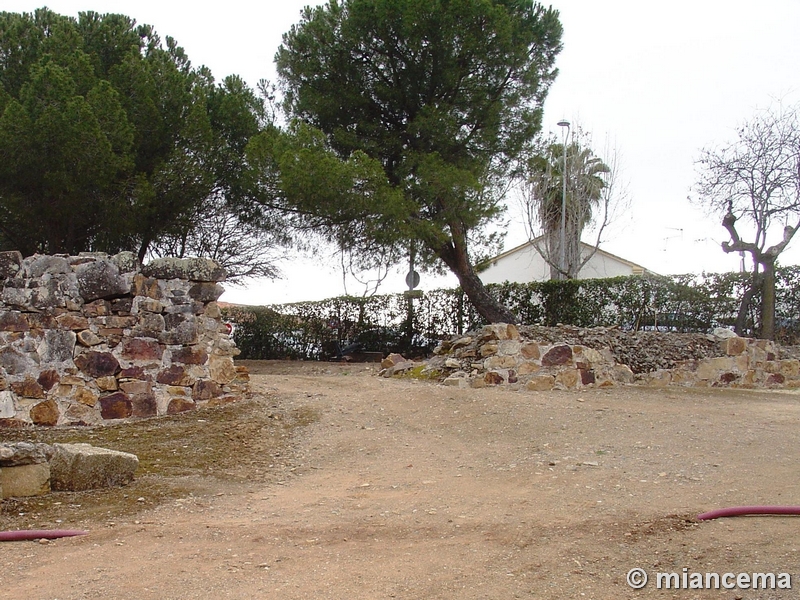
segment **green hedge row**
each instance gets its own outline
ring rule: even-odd
[[[259,307],[234,306],[226,309],[226,316],[235,326],[234,337],[244,359],[330,359],[353,342],[358,342],[362,350],[389,352],[395,351],[410,355],[428,353],[439,339],[470,330],[485,324],[460,289],[441,289],[425,293],[422,299],[409,300],[400,294],[365,297],[338,297],[325,300]],[[644,329],[685,332],[706,332],[716,327],[732,327],[735,322],[740,300],[748,285],[750,275],[744,272],[662,277],[650,275],[584,280],[555,281],[487,286],[491,293],[518,315],[520,323],[545,325],[568,324],[582,327],[615,326],[632,330]],[[778,340],[783,343],[793,343],[800,338],[800,267],[788,267],[777,270],[777,308]],[[758,326],[756,308],[760,299],[757,295],[749,314],[746,334],[755,336]]]

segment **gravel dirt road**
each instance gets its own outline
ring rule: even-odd
[[[87,527],[89,535],[46,543],[17,542],[0,545],[0,598],[31,600],[237,598],[325,599],[436,598],[473,599],[798,598],[800,586],[800,517],[743,517],[697,523],[694,515],[715,508],[746,504],[800,504],[800,396],[787,392],[632,387],[574,392],[517,392],[491,388],[476,390],[449,388],[431,382],[379,378],[368,365],[250,362],[255,400],[314,415],[309,425],[294,430],[290,469],[237,483],[207,479],[201,489],[115,522],[63,522],[60,527]],[[789,573],[793,589],[656,589],[657,572],[684,572]],[[626,582],[626,574],[637,566],[651,577],[645,589],[633,590]]]

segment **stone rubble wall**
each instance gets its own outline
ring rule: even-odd
[[[665,333],[648,336],[648,348],[641,351],[649,353],[648,364],[659,364],[659,351],[670,357],[666,363],[674,366],[635,373],[628,365],[620,362],[615,350],[614,337],[608,329],[553,328],[544,334],[540,328],[495,324],[442,342],[434,351],[434,356],[421,365],[396,357],[384,361],[382,375],[387,376],[411,372],[418,376],[441,379],[445,385],[477,388],[496,385],[532,390],[599,388],[627,384],[657,386],[676,385],[702,387],[785,388],[800,387],[800,360],[779,357],[779,349],[772,341],[741,338],[726,330],[707,335],[696,335],[691,338]],[[700,358],[676,360],[681,344],[686,344],[686,356],[694,356],[701,348]],[[592,346],[564,342],[559,340],[586,339]]]
[[[238,352],[223,321],[216,301],[223,291],[224,270],[208,259],[157,259],[143,267],[133,253],[125,252],[112,256],[100,253],[83,253],[77,256],[35,255],[24,259],[19,252],[1,252],[0,257],[0,426],[48,425],[88,425],[123,419],[157,416],[191,410],[199,405],[230,403],[247,391],[247,372],[234,366],[233,358]]]

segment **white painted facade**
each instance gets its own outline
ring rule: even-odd
[[[530,241],[488,260],[489,266],[479,272],[479,276],[484,284],[509,282],[526,283],[537,281],[546,281],[550,279],[550,267]],[[644,267],[599,249],[594,254],[579,272],[578,279],[588,279],[635,275],[641,275],[648,271]],[[594,250],[593,246],[581,242],[583,259]]]

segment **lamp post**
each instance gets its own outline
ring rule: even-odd
[[[562,175],[563,187],[561,212],[560,235],[559,279],[566,279],[566,273],[567,269],[566,260],[566,218],[567,176],[567,137],[570,127],[570,122],[563,119],[556,124],[560,127],[564,128],[563,139],[563,152],[564,162]]]

